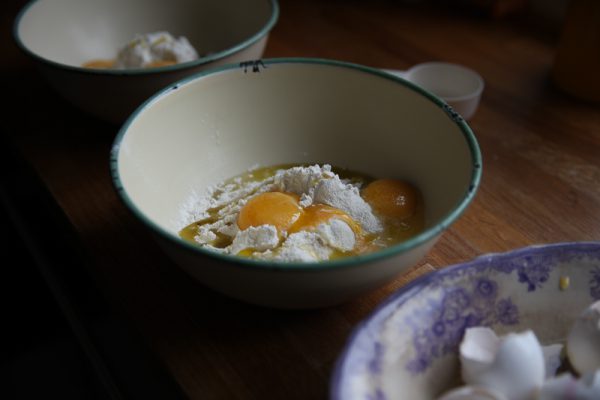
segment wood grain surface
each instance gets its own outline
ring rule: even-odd
[[[395,1],[280,1],[280,20],[270,36],[266,57],[295,56],[331,58],[378,67],[405,69],[419,62],[438,60],[460,63],[479,71],[487,83],[480,108],[470,123],[480,144],[484,162],[482,183],[474,202],[419,265],[381,289],[343,305],[315,311],[277,311],[244,304],[204,289],[180,270],[153,245],[148,234],[119,201],[111,185],[108,163],[110,145],[119,127],[86,116],[61,99],[44,81],[30,61],[16,48],[10,36],[11,21],[21,4],[7,7],[1,18],[3,55],[1,81],[11,99],[3,119],[3,129],[43,181],[74,227],[86,252],[89,271],[108,300],[134,324],[191,399],[326,399],[334,364],[353,328],[391,293],[418,276],[490,252],[501,252],[535,243],[600,240],[600,110],[597,104],[582,102],[556,90],[549,79],[558,35],[537,29],[526,20],[492,20],[466,12],[428,6],[407,6]]]

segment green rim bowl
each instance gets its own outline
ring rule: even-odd
[[[290,58],[259,61],[251,65],[230,65],[197,74],[166,88],[148,100],[131,115],[119,132],[111,153],[111,169],[114,185],[124,203],[148,229],[174,261],[204,285],[236,298],[257,304],[285,308],[321,307],[340,303],[381,286],[419,261],[435,243],[445,229],[457,219],[472,201],[481,178],[481,156],[475,136],[465,121],[440,99],[407,81],[372,68],[332,60]],[[215,253],[185,241],[178,236],[178,231],[190,222],[189,216],[198,197],[209,186],[241,173],[256,165],[266,166],[290,163],[326,163],[379,177],[406,179],[419,187],[424,197],[426,226],[423,232],[405,242],[374,253],[319,263],[292,263],[263,261]]]
[[[261,58],[270,32],[278,19],[279,9],[277,0],[133,0],[124,2],[119,0],[36,0],[29,3],[21,10],[14,23],[13,36],[22,50],[36,61],[42,73],[58,92],[77,107],[102,119],[121,124],[142,102],[162,88],[191,74],[221,65]],[[137,35],[157,31],[167,31],[176,36],[186,36],[202,57],[194,61],[149,69],[94,69],[81,67],[83,63],[96,59],[115,59],[118,50]]]

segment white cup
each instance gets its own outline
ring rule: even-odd
[[[484,82],[482,77],[474,71],[466,67],[460,65],[442,62],[429,62],[416,65],[406,71],[384,69],[384,71],[401,77],[419,86],[441,98],[466,120],[470,119],[477,109],[484,87]]]

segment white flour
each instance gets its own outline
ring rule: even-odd
[[[365,202],[360,195],[358,188],[350,184],[345,184],[338,179],[329,179],[327,180],[321,180],[316,187],[313,194],[313,201],[317,203],[326,204],[344,211],[348,213],[354,220],[361,224],[362,228],[369,233],[380,232],[383,228],[381,223],[372,212],[370,205]]]
[[[315,165],[308,167],[296,167],[277,171],[275,175],[262,181],[244,183],[237,179],[230,183],[222,184],[209,188],[204,196],[196,197],[195,204],[187,204],[187,224],[209,216],[209,210],[218,210],[215,222],[200,225],[194,239],[203,246],[212,250],[229,254],[237,254],[241,251],[251,249],[253,258],[287,261],[313,261],[326,260],[336,251],[351,251],[356,243],[355,233],[345,221],[333,217],[313,230],[280,235],[274,226],[266,225],[240,230],[237,225],[237,219],[241,209],[249,199],[259,194],[272,191],[295,193],[300,196],[300,206],[305,208],[313,204],[325,204],[343,211],[355,220],[366,233],[377,233],[383,229],[381,222],[373,213],[370,206],[363,200],[356,185],[343,182],[338,175],[332,172],[330,165]],[[224,235],[232,239],[232,244],[224,248],[217,248],[211,245],[218,235]]]
[[[276,248],[279,244],[279,239],[277,229],[271,225],[262,225],[257,227],[250,227],[242,231],[238,231],[234,238],[229,250],[230,254],[237,254],[241,251],[247,249],[252,249],[259,252]]]
[[[349,251],[353,249],[356,243],[356,239],[351,227],[345,222],[338,219],[331,219],[328,223],[319,225],[316,231],[319,237],[328,245],[333,248],[343,251]]]
[[[333,252],[333,249],[326,245],[318,233],[307,231],[302,231],[291,235],[284,241],[280,248],[276,251],[267,251],[263,253],[255,253],[255,257],[261,259],[285,261],[296,261],[307,262],[325,260],[329,258]]]
[[[154,63],[162,61],[171,61],[177,63],[192,61],[198,59],[198,55],[196,51],[185,37],[174,38],[169,32],[155,32],[142,35],[136,35],[134,39],[123,47],[118,53],[117,59],[115,65],[116,68],[144,68],[150,66]]]

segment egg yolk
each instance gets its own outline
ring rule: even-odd
[[[381,179],[371,182],[362,192],[362,196],[380,216],[402,219],[407,218],[414,214],[417,202],[417,194],[416,189],[409,184],[400,180],[390,179]]]
[[[305,230],[311,230],[333,218],[339,219],[347,223],[357,236],[362,233],[361,226],[342,210],[323,204],[314,204],[303,209],[299,204],[299,196],[293,193],[277,192],[266,192],[251,198],[240,210],[237,221],[239,229],[244,230],[251,226],[256,227],[262,225],[272,225],[276,227],[279,233],[285,232],[289,234]]]
[[[334,218],[341,220],[348,224],[357,236],[362,232],[361,226],[342,210],[323,204],[314,204],[305,208],[304,212],[296,222],[290,229],[290,233],[292,233],[300,231],[313,229],[319,225],[325,223],[331,219]]]
[[[243,206],[238,215],[237,224],[240,229],[244,230],[250,227],[256,227],[262,225],[274,225],[280,233],[285,232],[296,222],[303,213],[303,208],[298,204],[299,196],[291,193],[275,192],[267,192],[258,195],[252,198]]]

